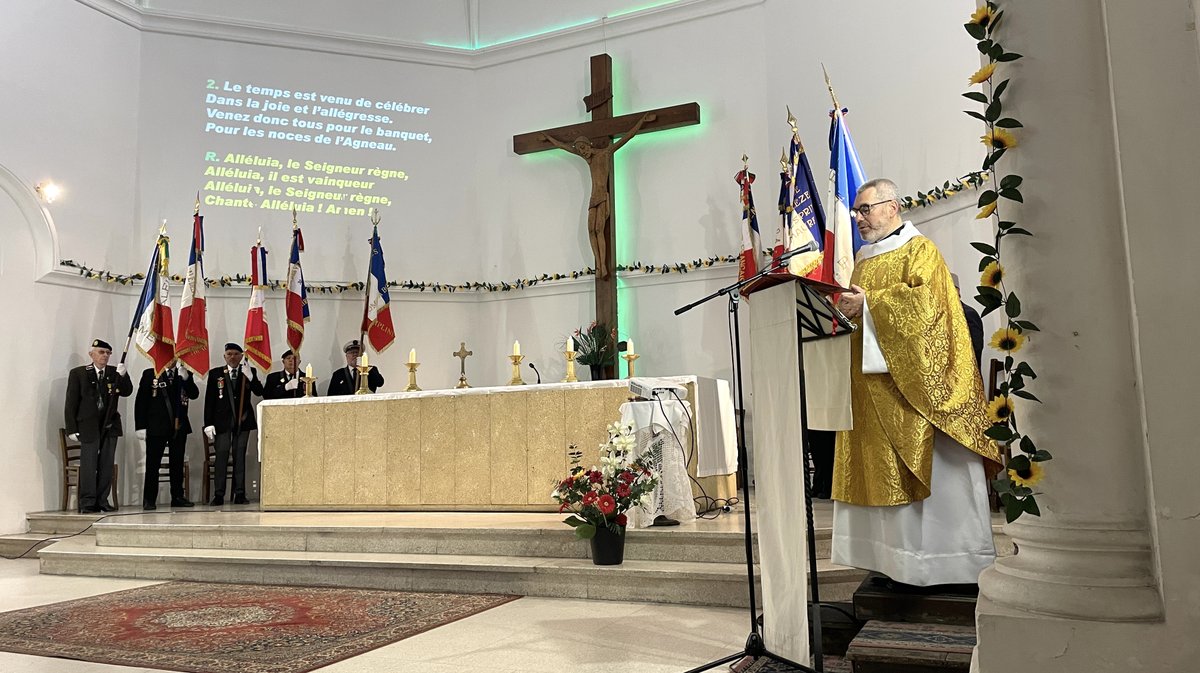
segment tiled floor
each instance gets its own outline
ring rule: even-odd
[[[324,668],[320,673],[385,673],[407,671],[442,673],[591,672],[625,670],[640,673],[675,673],[736,651],[743,643],[748,627],[745,610],[528,597]],[[144,581],[39,575],[36,560],[0,561],[0,612],[152,584]],[[0,671],[7,673],[138,673],[144,669],[85,663],[0,652]]]

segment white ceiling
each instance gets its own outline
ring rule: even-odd
[[[601,23],[605,20],[667,5],[698,4],[709,0],[342,0],[335,2],[322,0],[124,0],[146,14],[186,18],[200,18],[238,24],[263,25],[299,33],[337,34],[348,37],[392,43],[449,47],[469,50],[485,48],[584,25]]]

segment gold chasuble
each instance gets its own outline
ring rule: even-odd
[[[851,375],[853,430],[838,433],[832,494],[834,500],[862,506],[897,506],[926,499],[931,493],[935,429],[994,464],[984,464],[988,475],[1000,469],[999,447],[983,433],[988,427],[984,394],[960,300],[942,256],[934,244],[906,223],[892,244],[896,248],[857,261],[851,282],[865,289],[866,303],[860,322],[870,322],[873,329],[859,329],[852,336]],[[864,373],[864,337],[867,341],[868,355],[881,352],[887,367],[880,362],[879,373]],[[870,247],[887,249],[884,239]]]

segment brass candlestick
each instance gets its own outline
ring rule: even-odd
[[[575,351],[564,351],[564,355],[566,359],[566,375],[562,382],[578,382],[575,370],[575,360],[577,355]]]
[[[305,384],[305,397],[312,397],[314,387],[317,377],[313,376],[312,377],[306,376],[300,376],[299,379]]]
[[[409,372],[409,381],[408,385],[405,389],[406,392],[421,391],[421,388],[417,385],[416,372],[420,363],[414,362],[410,362],[405,364],[407,365]]]
[[[354,395],[366,395],[371,393],[371,392],[368,386],[368,378],[370,367],[359,364],[355,366],[359,373],[359,386]]]
[[[620,356],[627,362],[628,370],[627,378],[633,378],[635,375],[635,361],[640,358],[639,354],[633,353],[635,354],[627,354]]]
[[[525,383],[521,377],[520,364],[523,359],[523,355],[511,355],[507,357],[511,360],[513,369],[512,377],[508,385],[525,385]]]

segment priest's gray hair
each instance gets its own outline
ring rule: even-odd
[[[861,185],[857,190],[856,197],[861,194],[866,190],[873,188],[876,190],[877,199],[881,201],[894,201],[899,205],[899,193],[897,185],[889,179],[885,178],[875,178]]]

